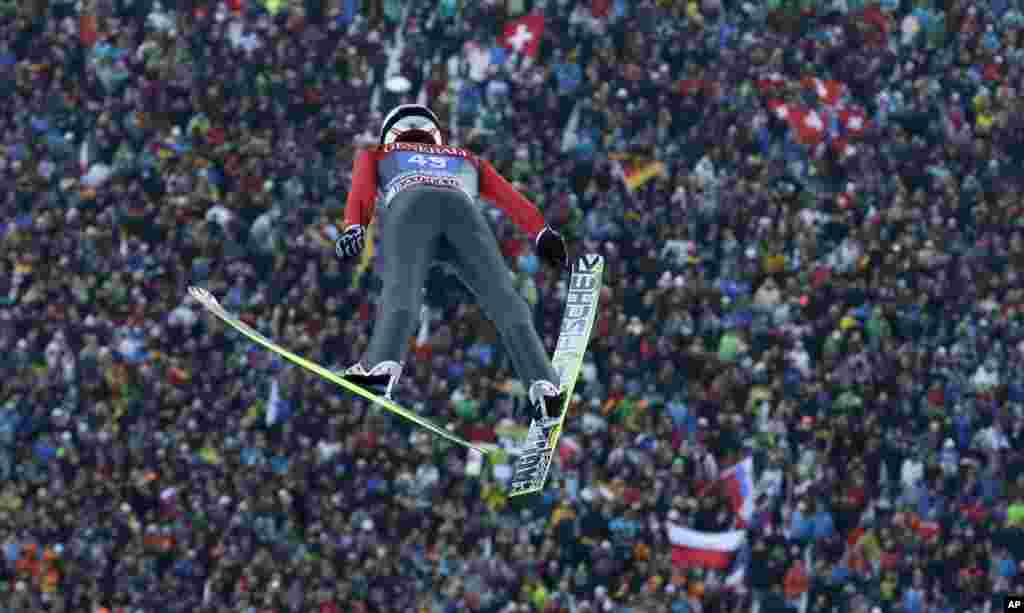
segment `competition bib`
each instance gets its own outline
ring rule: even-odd
[[[395,143],[385,148],[386,155],[378,162],[378,176],[383,202],[385,206],[398,194],[408,189],[419,186],[448,188],[460,191],[475,201],[479,193],[479,181],[477,168],[465,150],[450,147],[404,143]]]

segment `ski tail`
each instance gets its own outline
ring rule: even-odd
[[[552,364],[559,378],[560,389],[565,395],[561,414],[547,419],[533,419],[519,456],[515,463],[509,496],[519,496],[537,492],[543,489],[554,457],[575,386],[582,368],[586,349],[595,323],[602,284],[604,261],[600,255],[590,254],[579,257],[575,262],[568,289],[564,314]]]
[[[196,300],[210,313],[254,342],[307,370],[370,401],[376,405],[441,437],[459,445],[487,455],[486,450],[465,440],[428,419],[389,400],[344,379],[335,373],[286,349],[263,335],[227,311],[208,290],[197,287],[189,287],[189,293]]]

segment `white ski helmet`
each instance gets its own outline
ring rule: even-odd
[[[396,107],[386,115],[382,126],[380,136],[380,145],[389,144],[401,140],[413,140],[420,142],[429,141],[437,145],[443,144],[439,121],[436,115],[426,106],[418,104],[404,104]]]

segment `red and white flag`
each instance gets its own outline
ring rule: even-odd
[[[861,108],[852,107],[841,109],[838,113],[838,118],[840,123],[851,138],[859,138],[863,136],[868,126],[868,121],[866,113]]]
[[[786,85],[786,81],[781,74],[777,72],[773,72],[764,76],[756,81],[757,88],[761,93],[763,95],[769,95],[774,94],[781,90],[785,89]]]
[[[788,116],[789,110],[788,105],[783,101],[779,99],[770,99],[767,103],[769,111],[780,120],[786,120]]]
[[[822,143],[825,137],[826,129],[825,119],[822,113],[816,110],[797,107],[788,108],[787,120],[794,133],[795,140],[799,143],[808,146],[814,147]]]
[[[673,547],[672,560],[675,565],[682,568],[696,567],[723,570],[730,567],[736,554],[744,544],[747,534],[743,530],[718,533],[701,532],[682,527],[671,522],[666,523],[669,540]]]
[[[815,77],[808,76],[802,80],[802,84],[807,88],[814,91],[821,103],[827,106],[836,106],[842,99],[845,92],[845,85],[843,82],[834,80],[826,80]]]
[[[87,139],[84,139],[80,146],[79,151],[78,164],[81,175],[85,175],[88,171],[90,164],[90,153]]]
[[[544,30],[544,15],[532,14],[511,21],[507,24],[500,42],[504,46],[515,52],[526,56],[533,57],[537,55]]]
[[[742,528],[746,527],[753,517],[755,501],[754,467],[752,458],[747,458],[723,471],[719,477],[724,486],[726,495],[729,499],[733,510],[736,515],[736,527]]]
[[[831,139],[830,146],[835,154],[840,158],[845,158],[857,154],[857,148],[850,143],[849,139],[841,136]]]

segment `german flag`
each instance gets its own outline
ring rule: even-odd
[[[626,187],[631,192],[655,178],[666,174],[668,168],[662,161],[636,156],[625,155],[618,158],[621,169],[621,176]]]

